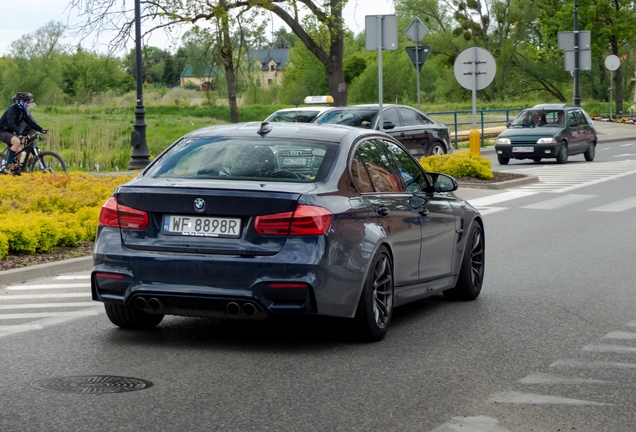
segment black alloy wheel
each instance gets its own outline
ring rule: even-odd
[[[596,142],[591,142],[587,150],[585,151],[584,156],[586,161],[593,161],[595,157],[595,152]]]
[[[505,157],[498,155],[497,158],[500,165],[506,165],[509,163],[510,159],[511,158]]]
[[[394,282],[392,261],[386,248],[383,245],[376,254],[372,262],[370,269],[358,306],[353,322],[355,330],[362,340],[373,342],[381,340],[387,334],[393,311],[394,294],[393,285]]]
[[[568,149],[567,145],[564,141],[557,155],[556,159],[557,163],[562,164],[563,164],[567,163],[568,159]]]
[[[429,156],[438,156],[446,154],[446,152],[445,148],[443,144],[439,142],[435,142],[429,153]]]
[[[482,227],[478,222],[474,222],[470,229],[468,239],[467,237],[460,273],[456,284],[454,288],[442,292],[446,298],[452,300],[474,300],[479,296],[482,287],[485,270],[485,240]]]

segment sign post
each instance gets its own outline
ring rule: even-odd
[[[365,16],[365,48],[368,50],[377,50],[378,54],[378,85],[379,107],[378,120],[379,130],[383,130],[383,86],[382,63],[382,50],[396,50],[398,46],[397,15],[369,15]]]
[[[423,59],[420,59],[420,49],[419,44],[428,31],[427,27],[416,17],[405,31],[405,34],[416,44],[415,47],[405,47],[414,64],[416,69],[417,95],[418,110],[420,110],[420,74],[421,68],[431,47],[427,47],[423,53]],[[412,52],[414,52],[414,60],[412,54]]]
[[[609,89],[608,89],[610,93],[609,98],[609,115],[610,121],[612,118],[612,109],[613,87],[613,71],[618,69],[620,66],[620,60],[618,56],[614,55],[610,55],[605,58],[604,62],[605,66],[610,72],[610,85]]]
[[[459,84],[463,87],[472,90],[472,128],[469,134],[470,151],[480,154],[480,134],[476,127],[476,92],[488,86],[493,80],[496,73],[496,63],[494,58],[488,50],[478,47],[474,47],[466,49],[459,54],[454,63],[454,75]]]

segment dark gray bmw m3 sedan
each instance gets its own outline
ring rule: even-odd
[[[481,216],[470,204],[453,195],[458,183],[448,175],[425,172],[400,143],[384,133],[345,126],[263,122],[218,126],[196,130],[175,142],[134,179],[118,188],[102,208],[94,251],[94,266],[91,278],[93,299],[104,303],[108,318],[117,326],[133,329],[149,329],[157,326],[165,315],[172,315],[262,320],[273,314],[313,314],[350,318],[351,327],[363,340],[378,341],[387,333],[394,307],[441,292],[449,299],[473,300],[480,294],[484,273],[485,238]]]

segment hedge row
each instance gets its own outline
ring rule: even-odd
[[[95,240],[98,217],[102,205],[111,195],[117,186],[135,177],[128,175],[115,175],[98,177],[85,173],[75,172],[70,174],[54,175],[37,173],[15,177],[11,176],[0,176],[0,260],[11,253],[24,253],[33,254],[39,251],[44,252],[53,250],[57,247],[74,246],[81,242]]]
[[[467,151],[462,151],[444,155],[424,157],[420,158],[420,163],[426,171],[444,173],[452,176],[456,178],[469,177],[473,177],[485,179],[491,179],[494,177],[491,169],[492,165],[490,160],[473,152]]]

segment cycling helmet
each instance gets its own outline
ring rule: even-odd
[[[26,103],[29,103],[33,101],[33,95],[30,93],[23,92],[19,92],[11,99],[16,101],[20,100]]]

